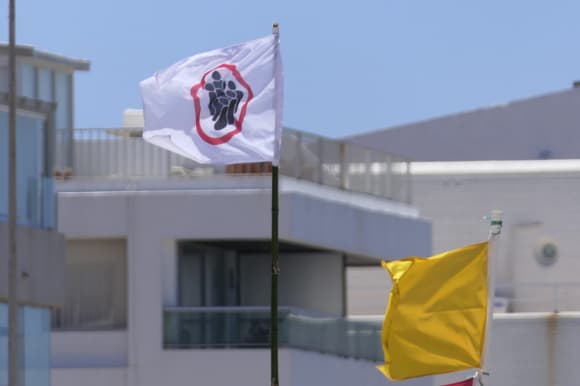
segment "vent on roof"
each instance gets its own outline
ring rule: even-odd
[[[125,109],[123,113],[123,128],[143,128],[144,124],[143,111],[140,109]]]
[[[574,81],[573,84],[573,88],[580,88],[580,80],[576,80],[578,81]]]

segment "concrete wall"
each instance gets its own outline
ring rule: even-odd
[[[565,386],[578,384],[577,367],[578,358],[580,354],[580,313],[556,314],[533,314],[495,314],[494,319],[488,367],[491,375],[485,379],[485,386]],[[434,377],[437,385],[459,380],[470,372],[465,373]]]
[[[219,188],[209,185],[196,190],[156,191],[59,192],[59,228],[70,238],[126,237],[131,222],[136,221],[129,210],[136,203],[151,216],[151,220],[160,228],[172,229],[173,239],[187,238],[196,239],[266,239],[270,237],[270,201],[269,180],[256,179],[263,187],[223,185],[218,177]],[[379,256],[400,257],[410,254],[430,253],[431,247],[430,224],[404,205],[366,195],[342,191],[309,183],[299,183],[290,179],[283,179],[280,201],[280,239],[374,257]],[[80,185],[61,185],[59,189],[81,189]]]
[[[508,175],[459,174],[453,175],[414,175],[415,202],[425,216],[433,220],[433,248],[435,253],[486,239],[489,225],[481,218],[493,209],[502,209],[505,213],[505,220],[499,247],[497,270],[497,283],[535,282],[550,283],[562,286],[558,302],[560,310],[580,310],[580,245],[577,240],[580,224],[580,172],[572,173],[527,173]],[[518,311],[552,311],[553,287],[538,287],[517,286],[512,295],[520,299],[511,309]],[[558,258],[552,266],[541,266],[535,258],[535,249],[543,240],[552,240],[558,247]]]
[[[568,386],[577,384],[577,359],[580,355],[580,313],[543,314],[539,313],[521,314],[495,314],[494,319],[488,367],[491,374],[485,381],[485,386]],[[52,371],[53,386],[100,385],[120,386],[197,385],[211,386],[226,385],[254,385],[267,384],[269,375],[269,350],[160,350],[147,354],[146,361],[129,363],[128,368],[114,369],[110,367],[94,368],[57,368]],[[341,385],[393,385],[375,370],[373,363],[290,349],[280,349],[280,384],[290,386],[317,386],[322,384]],[[432,386],[458,381],[474,372],[468,371],[397,383],[402,386]],[[86,340],[87,345],[82,348],[88,356],[108,352],[117,356],[120,350],[110,350],[117,344],[111,344],[112,334],[106,338],[108,343]],[[80,346],[64,337],[53,337],[55,348],[63,350],[66,345]],[[66,367],[62,353],[58,363]],[[103,363],[101,357],[92,363]],[[70,357],[70,363],[75,364],[75,359]],[[158,347],[160,342],[150,342]],[[103,346],[111,347],[102,351]]]
[[[321,385],[346,386],[358,385],[365,386],[387,386],[391,385],[410,386],[430,386],[434,385],[432,377],[428,377],[406,381],[392,382],[385,378],[376,368],[374,363],[346,358],[340,358],[316,353],[297,350],[289,350],[291,355],[290,372],[290,385],[295,386],[317,386]]]
[[[123,368],[90,368],[68,369],[57,369],[59,368],[51,370],[51,386],[76,386],[80,385],[85,386],[127,386],[127,370]]]
[[[125,368],[127,364],[128,351],[127,332],[123,330],[117,331],[66,331],[52,332],[51,340],[52,362],[52,367],[57,369],[62,368],[73,369],[96,368]]]
[[[97,385],[118,386],[132,385],[145,386],[153,385],[176,386],[200,385],[207,386],[237,385],[242,386],[269,385],[270,367],[268,350],[255,349],[253,350],[183,350],[167,351],[155,362],[151,362],[144,366],[139,366],[137,375],[130,381],[124,381],[125,372],[130,373],[131,369],[113,369],[109,368],[95,369],[53,369],[52,374],[53,386]],[[298,350],[281,349],[279,353],[279,376],[281,385],[290,386],[314,386],[325,385],[348,386],[356,385],[377,386],[399,385],[404,386],[432,386],[434,381],[430,378],[394,383],[389,381],[376,370],[374,363],[336,357]]]
[[[580,120],[580,88],[574,88],[569,90],[531,98],[493,107],[479,109],[458,114],[363,134],[349,138],[354,142],[376,149],[402,155],[416,161],[500,160],[507,160],[553,158],[563,159],[580,158],[580,131],[578,127]]]
[[[387,272],[381,267],[349,267],[346,271],[346,279],[347,315],[383,315],[385,311],[391,286],[391,281]]]
[[[64,289],[62,285],[64,261],[64,236],[58,232],[26,227],[18,227],[16,232],[17,244],[17,251],[19,263],[19,271],[27,276],[21,277],[19,289],[19,299],[23,302],[36,305],[53,306],[59,306],[63,304],[64,298]],[[8,227],[6,223],[0,222],[0,299],[6,300],[8,295]]]
[[[175,240],[266,239],[270,237],[270,192],[266,183],[263,189],[240,188],[167,191],[62,192],[58,196],[60,229],[69,239],[108,238],[126,238],[128,262],[128,315],[127,338],[128,351],[127,384],[133,386],[169,384],[191,384],[192,379],[199,379],[199,384],[208,385],[211,378],[215,385],[239,384],[239,371],[248,371],[248,385],[262,383],[268,379],[268,357],[265,351],[244,350],[241,355],[227,351],[195,350],[167,351],[162,349],[163,320],[161,307],[175,303],[174,283],[176,278],[175,255]],[[280,203],[280,239],[313,246],[350,252],[370,257],[381,255],[399,255],[430,252],[430,224],[404,208],[400,211],[390,201],[369,199],[367,195],[345,194],[335,189],[299,192],[300,186],[282,189]],[[286,277],[296,277],[295,283],[280,280],[281,298],[324,311],[339,314],[343,312],[343,293],[337,290],[342,286],[342,257],[325,255],[310,259],[303,257],[290,259]],[[325,285],[318,296],[311,294],[295,294],[285,288],[296,286],[311,288],[317,280],[324,280]],[[325,271],[329,277],[304,272],[306,265],[320,272]],[[258,363],[264,370],[255,370]],[[281,384],[289,384],[284,377]]]

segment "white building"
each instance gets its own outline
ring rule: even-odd
[[[497,268],[497,294],[504,299],[499,306],[511,313],[496,315],[493,329],[490,385],[570,385],[579,383],[575,377],[575,364],[570,359],[580,356],[580,349],[575,339],[580,323],[580,260],[578,235],[580,230],[580,155],[580,90],[576,87],[564,91],[492,107],[363,134],[347,140],[379,150],[394,152],[418,161],[411,164],[413,203],[423,215],[432,221],[434,253],[482,240],[488,224],[481,218],[491,207],[505,210],[505,220],[500,244]],[[373,279],[383,274],[378,268],[365,268],[358,271],[359,289],[363,288],[370,297],[377,298],[384,292],[384,285]],[[437,377],[438,384],[457,377]]]
[[[366,132],[350,137],[348,141],[379,150],[401,155],[415,161],[465,161],[490,160],[580,159],[580,131],[578,127],[580,120],[580,83],[575,83],[573,88],[566,90],[499,105],[385,129]]]
[[[505,209],[505,220],[497,266],[497,294],[505,298],[508,311],[516,312],[537,311],[580,311],[580,243],[578,239],[580,222],[580,160],[543,160],[539,161],[491,161],[412,163],[412,169],[415,204],[420,208],[422,214],[433,220],[433,243],[435,252],[478,241],[486,228],[486,221],[479,220],[488,207]]]
[[[270,201],[270,178],[267,165],[241,165],[224,168],[200,166],[143,142],[135,130],[76,130],[70,176],[58,183],[58,229],[66,235],[66,307],[57,315],[53,339],[53,386],[94,385],[122,386],[173,385],[252,385],[269,383]],[[318,385],[389,384],[373,366],[382,360],[380,323],[347,319],[347,267],[379,264],[379,259],[431,254],[431,227],[409,203],[408,164],[381,153],[287,129],[282,153],[280,195],[280,381],[282,385]],[[433,385],[431,378],[403,383],[407,385]],[[263,175],[254,173],[263,167]]]
[[[488,208],[502,208],[505,212],[506,220],[498,269],[498,293],[510,301],[509,309],[516,311],[580,310],[580,256],[577,252],[580,248],[577,235],[580,230],[580,132],[580,89],[576,87],[564,91],[492,107],[364,134],[351,138],[355,142],[379,149],[394,151],[424,162],[414,162],[411,167],[414,203],[425,216],[433,221],[433,247],[436,252],[479,240],[486,225],[484,221],[477,221]]]
[[[575,192],[578,165],[573,162],[517,163],[410,163],[384,152],[288,130],[283,143],[280,226],[281,250],[280,302],[281,306],[280,385],[384,385],[389,383],[372,367],[382,360],[379,335],[386,296],[386,276],[377,266],[379,259],[429,254],[486,238],[489,225],[480,218],[495,207],[507,212],[498,268],[510,314],[496,314],[492,338],[490,367],[493,375],[485,385],[575,385],[575,359],[578,355],[580,316],[576,313],[538,313],[529,311],[578,310],[564,291],[578,270],[573,237],[578,207]],[[59,183],[59,229],[67,237],[67,299],[53,332],[53,385],[177,385],[268,384],[269,368],[268,336],[270,204],[268,166],[203,167],[154,148],[139,139],[139,130],[76,130],[67,177]],[[461,378],[456,374],[405,382],[400,385],[436,385]],[[534,158],[568,154],[554,145],[542,152],[532,140]],[[542,279],[544,287],[519,285]],[[139,120],[128,116],[126,120],[139,127]],[[547,111],[562,105],[546,103]],[[433,221],[433,244],[430,223],[424,216]],[[422,145],[420,134],[413,141]]]

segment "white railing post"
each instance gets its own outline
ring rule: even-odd
[[[323,141],[321,137],[317,137],[318,159],[318,181],[314,181],[320,184],[324,184],[323,172],[324,168],[323,166],[324,158],[324,148]]]
[[[384,193],[384,197],[391,199],[391,186],[392,182],[391,167],[391,160],[389,155],[385,156],[385,176]]]
[[[553,283],[555,284],[552,284],[553,296],[553,300],[552,298],[553,303],[552,306],[552,310],[554,313],[558,313],[559,311],[559,286],[557,283]]]
[[[412,202],[412,183],[411,178],[412,180],[411,169],[411,164],[409,161],[405,161],[406,169],[406,182],[405,180],[406,193],[405,202],[409,204],[413,203]]]
[[[342,189],[347,189],[346,170],[345,151],[346,145],[344,142],[340,142],[339,145],[339,174],[340,188]]]
[[[302,133],[298,131],[296,132],[297,140],[297,150],[296,159],[298,170],[299,171],[295,174],[297,179],[301,179],[302,178],[304,165],[303,164],[303,140]]]
[[[364,185],[364,189],[365,193],[372,193],[371,182],[372,165],[371,158],[372,160],[371,154],[371,150],[369,149],[365,149],[364,158],[365,168]]]

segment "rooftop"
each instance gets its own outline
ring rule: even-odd
[[[360,134],[344,139],[349,141],[383,151],[395,151],[404,156],[417,161],[471,161],[514,160],[580,159],[580,131],[577,127],[580,123],[580,87],[575,87],[561,91],[451,115]]]
[[[203,165],[150,144],[141,139],[141,128],[112,128],[108,129],[88,129],[58,130],[57,155],[69,155],[57,161],[56,178],[78,183],[74,189],[85,190],[79,184],[93,187],[99,191],[98,186],[107,187],[114,190],[127,189],[158,189],[172,185],[201,186],[207,183],[231,184],[224,180],[225,175],[245,177],[270,174],[271,165],[266,163],[227,165]],[[373,150],[347,142],[334,140],[291,129],[284,129],[280,165],[280,175],[342,191],[363,193],[374,199],[378,197],[406,204],[411,202],[411,192],[408,160],[383,152]],[[236,183],[244,184],[243,179],[237,179]]]

